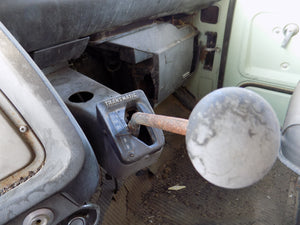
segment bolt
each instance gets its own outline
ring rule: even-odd
[[[279,27],[275,27],[273,30],[273,33],[278,34],[280,34],[282,30],[283,29]]]
[[[217,53],[220,53],[221,52],[221,48],[217,47],[215,48]]]
[[[133,152],[130,152],[129,156],[132,157],[134,157],[135,156]]]
[[[288,70],[290,65],[289,64],[288,62],[285,62],[280,65],[282,70]]]
[[[23,125],[19,127],[19,131],[22,133],[24,133],[29,129],[25,126]]]

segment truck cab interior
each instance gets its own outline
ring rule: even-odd
[[[300,128],[300,62],[300,19],[297,1],[247,0],[109,0],[39,0],[1,0],[0,5],[0,224],[46,225],[55,224],[65,225],[178,224],[194,225],[205,224],[299,224],[299,220]],[[147,122],[138,122],[137,128],[130,127],[139,114],[151,119]],[[170,117],[156,117],[155,113]]]

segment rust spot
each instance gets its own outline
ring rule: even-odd
[[[138,112],[133,114],[131,119],[129,123],[128,124],[129,131],[134,134],[138,133],[136,131],[139,127],[139,125],[143,125],[145,126],[157,128],[170,132],[182,135],[186,135],[186,131],[188,123],[188,120],[174,117],[165,116],[152,114]]]
[[[44,164],[42,164],[38,169],[37,167],[36,171],[29,171],[24,177],[22,176],[18,176],[18,173],[16,173],[8,178],[12,178],[10,179],[4,179],[4,180],[0,182],[0,188],[1,186],[0,192],[0,196],[4,195],[4,194],[13,189],[22,183],[26,181],[32,177],[42,168]],[[11,183],[12,181],[10,180],[16,180],[12,183]],[[22,170],[21,172],[23,172]]]
[[[13,125],[16,132],[27,146],[30,151],[32,155],[32,160],[25,166],[19,170],[11,174],[5,178],[0,181],[0,196],[6,193],[20,184],[26,181],[33,176],[43,167],[45,158],[45,152],[43,146],[28,124],[22,116],[6,96],[0,91],[0,109],[3,113],[3,114],[11,123]],[[23,132],[20,132],[19,129],[20,126],[26,126],[27,130]]]

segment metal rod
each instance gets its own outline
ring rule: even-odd
[[[179,118],[166,116],[152,114],[137,112],[132,115],[130,122],[128,124],[129,131],[134,135],[136,135],[139,133],[139,129],[140,125],[157,128],[170,132],[182,135],[186,135],[186,131],[188,123],[188,120]]]

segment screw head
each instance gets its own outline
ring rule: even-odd
[[[22,133],[24,133],[28,130],[27,126],[22,125],[22,126],[19,127],[19,131]]]
[[[283,62],[283,64],[282,62],[280,66],[282,70],[288,70],[290,66],[291,65],[287,62]]]

